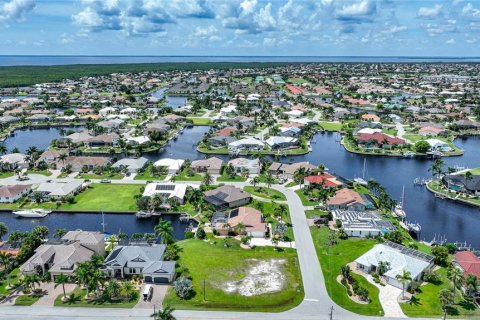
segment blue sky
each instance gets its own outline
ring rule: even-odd
[[[150,0],[0,0],[0,54],[107,55],[331,55],[480,56],[480,0],[439,0],[435,1],[381,0]]]

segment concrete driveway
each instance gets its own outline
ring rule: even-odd
[[[41,287],[44,291],[44,295],[33,305],[38,306],[53,306],[55,300],[59,295],[63,294],[63,290],[62,285],[60,285],[55,288],[55,283],[51,282],[47,282],[49,283],[41,283]],[[67,295],[73,291],[76,287],[78,285],[74,284],[65,284],[65,290]]]
[[[151,309],[153,310],[155,304],[156,309],[161,307],[169,286],[167,285],[157,285],[153,284],[153,292],[152,299],[149,301],[144,301],[142,294],[145,286],[145,284],[141,286],[139,302],[136,304],[134,308],[139,309]]]

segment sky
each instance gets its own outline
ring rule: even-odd
[[[225,56],[444,56],[480,56],[480,0],[266,0],[19,0],[0,0],[0,55],[149,55],[170,56],[174,55]]]

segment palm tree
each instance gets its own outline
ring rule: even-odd
[[[127,281],[121,284],[120,294],[130,299],[135,289],[135,288],[131,282]]]
[[[251,181],[252,184],[255,190],[256,185],[260,182],[260,178],[259,176],[255,176]]]
[[[172,224],[171,222],[166,220],[160,219],[157,225],[154,227],[155,235],[161,237],[161,244],[165,244],[172,241],[173,239],[173,229]]]
[[[115,279],[111,279],[108,283],[105,289],[105,292],[109,298],[109,299],[118,297],[120,295],[121,291],[121,286],[119,282]]]
[[[8,234],[8,229],[4,222],[0,222],[0,241],[2,240],[3,236],[6,236],[4,235]]]
[[[234,228],[235,232],[240,235],[244,234],[244,233],[246,229],[246,225],[243,223],[241,222],[237,224]]]
[[[164,199],[159,195],[161,194],[154,194],[150,199],[149,204],[151,212],[152,211],[154,211],[162,206],[164,202]]]
[[[143,239],[143,235],[140,233],[134,233],[133,235],[132,233],[131,239],[135,241],[139,241],[139,240]]]
[[[59,239],[63,237],[66,233],[67,231],[64,229],[56,229],[54,236],[55,238],[59,238]]]
[[[442,309],[444,313],[444,315],[443,319],[447,318],[446,317],[447,306],[451,304],[452,304],[452,295],[449,289],[445,288],[439,291],[439,300],[442,306]]]
[[[268,188],[272,187],[271,186],[275,181],[275,180],[272,175],[273,174],[269,173],[266,176],[265,181],[267,184]]]
[[[474,275],[468,275],[468,276],[465,281],[465,282],[467,289],[467,293],[472,296],[479,292],[478,291],[479,283],[477,277]]]
[[[202,179],[203,184],[207,185],[207,186],[213,183],[213,178],[210,173],[206,172],[203,177],[203,181]]]
[[[22,283],[23,287],[29,289],[30,292],[32,292],[35,290],[35,286],[38,285],[40,285],[40,277],[36,274],[33,274],[29,275],[25,275],[22,281]]]
[[[2,155],[6,153],[8,151],[5,145],[1,144],[0,147],[0,155]]]
[[[447,276],[453,283],[453,289],[452,300],[454,303],[455,299],[455,296],[457,287],[464,281],[464,275],[462,270],[461,269],[454,266],[451,266],[448,270]]]
[[[55,286],[55,288],[59,286],[60,285],[62,285],[63,295],[63,299],[65,302],[66,298],[66,295],[65,284],[68,283],[69,280],[67,276],[66,276],[62,273],[54,278]]]
[[[82,262],[84,263],[80,263],[75,271],[75,274],[80,284],[81,284],[86,287],[87,293],[86,291],[87,297],[89,294],[89,287],[88,285],[90,281],[91,277],[91,271],[90,264],[87,262]]]
[[[435,176],[438,177],[442,174],[445,163],[442,159],[436,159],[432,165],[428,170],[429,171]]]
[[[155,320],[176,320],[176,318],[172,314],[175,309],[170,306],[171,305],[167,305],[162,309],[160,309],[160,310],[153,313],[150,317],[151,317]]]
[[[396,279],[402,284],[402,299],[405,299],[405,291],[406,287],[410,282],[412,279],[410,272],[403,270],[403,273],[401,274],[396,275]]]
[[[66,153],[62,153],[58,156],[58,160],[62,161],[63,166],[65,163],[66,158],[67,160],[67,155]]]

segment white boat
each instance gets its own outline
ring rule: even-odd
[[[47,216],[47,215],[51,213],[51,210],[41,209],[29,209],[25,210],[21,210],[15,211],[12,213],[19,217],[30,218],[43,218]]]
[[[136,217],[139,219],[144,219],[152,217],[153,213],[151,212],[144,211],[140,211],[136,213]]]
[[[401,202],[395,206],[394,211],[393,209],[393,214],[398,217],[404,220],[406,216],[406,213],[404,209],[404,196],[405,190],[403,185],[402,190],[402,195]]]
[[[411,151],[408,151],[404,153],[403,156],[405,158],[413,158],[415,157],[415,153]]]
[[[366,167],[366,158],[364,158],[364,161],[362,174],[362,178],[359,177],[354,179],[355,182],[361,185],[366,186],[368,185],[368,183],[365,179]]]

